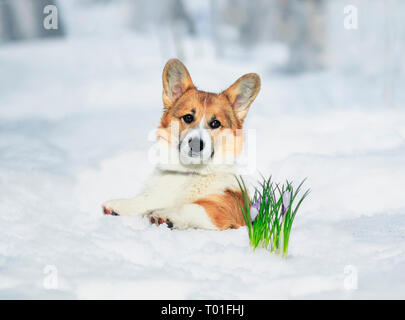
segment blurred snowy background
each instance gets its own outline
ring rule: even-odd
[[[346,298],[405,298],[405,115],[405,2],[397,0],[308,0],[141,1],[137,0],[0,0],[0,298]],[[157,126],[162,111],[161,94],[161,73],[166,60],[173,57],[183,59],[196,85],[203,90],[220,92],[244,73],[255,72],[262,77],[262,89],[248,116],[246,127],[257,130],[257,170],[280,181],[308,177],[307,186],[313,190],[296,219],[290,242],[290,257],[284,261],[261,250],[253,254],[249,248],[246,229],[213,232],[192,230],[180,232],[150,225],[141,217],[116,218],[102,215],[100,205],[106,199],[135,196],[153,168],[148,161],[149,134]],[[45,29],[43,8],[50,4],[58,8],[58,29]],[[344,28],[348,14],[343,11],[349,4],[358,10],[358,29]]]

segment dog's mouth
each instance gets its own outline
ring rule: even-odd
[[[201,157],[202,153],[201,155],[201,152],[195,152],[191,150],[188,152],[188,156],[190,157],[197,158]]]
[[[202,158],[202,156],[203,156],[201,152],[195,152],[191,150],[188,152],[188,156],[194,158]],[[213,158],[214,154],[214,150],[212,150],[211,155],[210,154],[209,158]]]

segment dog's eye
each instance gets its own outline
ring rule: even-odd
[[[194,116],[191,114],[187,114],[182,117],[184,121],[188,124],[194,121]]]
[[[216,120],[214,120],[210,123],[210,127],[213,129],[215,129],[221,126],[221,125],[220,121]]]

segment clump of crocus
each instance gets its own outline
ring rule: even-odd
[[[305,178],[295,190],[292,184],[287,181],[285,185],[275,184],[271,181],[271,177],[260,182],[260,186],[255,189],[253,198],[249,197],[248,190],[241,176],[238,181],[242,194],[243,205],[241,207],[248,230],[250,243],[254,250],[260,247],[278,254],[283,257],[288,256],[288,249],[289,239],[293,221],[300,206],[303,201],[309,193],[307,189],[299,199],[297,197],[305,180]]]

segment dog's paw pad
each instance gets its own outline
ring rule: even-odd
[[[158,226],[164,223],[165,223],[165,219],[161,218],[162,217],[151,216],[150,219],[151,224],[156,224]]]
[[[104,206],[102,207],[103,209],[103,211],[105,215],[119,216],[120,215],[111,209]]]
[[[172,229],[173,227],[173,223],[168,219],[166,219],[166,223],[168,227],[168,228]]]
[[[156,224],[154,225],[159,226],[163,224],[167,224],[167,227],[171,229],[173,228],[173,223],[168,219],[163,218],[155,216],[150,216],[150,223],[152,224]]]

